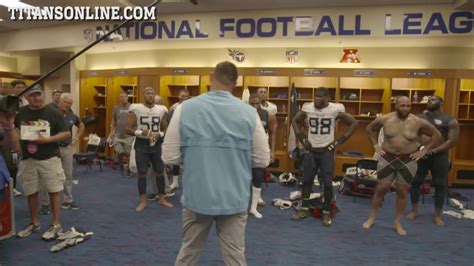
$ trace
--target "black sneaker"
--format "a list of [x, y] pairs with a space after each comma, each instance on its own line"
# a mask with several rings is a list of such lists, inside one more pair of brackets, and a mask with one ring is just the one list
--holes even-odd
[[61, 207], [63, 209], [70, 209], [71, 207], [70, 203], [64, 202]]
[[309, 214], [308, 210], [301, 209], [301, 210], [296, 211], [296, 212], [291, 218], [291, 220], [295, 221], [299, 221], [304, 219], [308, 217], [309, 215]]
[[79, 210], [80, 208], [80, 206], [74, 202], [70, 202], [72, 203], [69, 203], [70, 208], [74, 210]]
[[32, 233], [37, 231], [41, 229], [41, 227], [39, 223], [37, 224], [31, 224], [27, 225], [18, 232], [17, 235], [18, 238], [24, 238], [30, 236]]
[[154, 201], [158, 199], [159, 197], [159, 195], [157, 194], [150, 194], [147, 198], [148, 201]]
[[50, 214], [49, 205], [42, 205], [39, 212], [40, 215], [46, 215]]
[[328, 211], [323, 211], [322, 216], [322, 222], [324, 226], [331, 226], [332, 222], [331, 213]]

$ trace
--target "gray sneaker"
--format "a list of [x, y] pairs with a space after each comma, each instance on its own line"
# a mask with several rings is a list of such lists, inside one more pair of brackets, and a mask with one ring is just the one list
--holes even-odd
[[30, 236], [32, 233], [37, 231], [41, 229], [41, 227], [39, 223], [37, 224], [31, 224], [27, 225], [17, 233], [17, 237], [20, 238], [24, 238]]
[[165, 197], [171, 197], [175, 195], [175, 191], [168, 191], [170, 192], [165, 192], [164, 198]]
[[58, 233], [60, 233], [62, 232], [62, 228], [60, 224], [55, 224], [57, 225], [51, 225], [46, 232], [43, 233], [42, 238], [42, 239], [47, 241], [56, 239], [58, 237]]
[[70, 202], [72, 203], [69, 203], [70, 208], [74, 210], [79, 210], [80, 208], [80, 206], [74, 202]]
[[322, 222], [324, 226], [331, 226], [332, 223], [331, 214], [329, 211], [323, 211], [322, 216]]
[[50, 214], [49, 205], [42, 205], [40, 210], [39, 213], [41, 215], [45, 215]]

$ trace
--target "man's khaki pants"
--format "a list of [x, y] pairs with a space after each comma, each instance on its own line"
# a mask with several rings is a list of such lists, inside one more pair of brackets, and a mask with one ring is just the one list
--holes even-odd
[[176, 259], [175, 266], [185, 266], [196, 265], [204, 247], [205, 247], [210, 229], [215, 221], [216, 226], [216, 230], [220, 244], [221, 252], [226, 266], [237, 266], [246, 265], [245, 252], [245, 231], [248, 215], [246, 211], [241, 213], [230, 215], [205, 215], [196, 213], [184, 207], [183, 212], [183, 237], [182, 246]]

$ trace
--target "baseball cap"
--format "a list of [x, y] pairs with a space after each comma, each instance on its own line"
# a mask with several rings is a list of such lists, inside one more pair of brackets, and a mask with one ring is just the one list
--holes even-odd
[[29, 91], [25, 94], [30, 95], [34, 93], [40, 92], [43, 93], [43, 89], [41, 85], [35, 85], [34, 87], [29, 90], [27, 90]]
[[62, 94], [63, 93], [62, 90], [56, 89], [54, 89], [52, 93], [54, 95], [56, 93], [61, 93]]

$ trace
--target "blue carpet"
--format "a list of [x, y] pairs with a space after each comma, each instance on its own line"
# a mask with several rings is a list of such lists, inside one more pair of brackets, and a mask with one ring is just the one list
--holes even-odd
[[[296, 188], [285, 187], [272, 183], [264, 189], [263, 196], [267, 203], [266, 207], [260, 208], [265, 218], [259, 220], [249, 217], [246, 236], [246, 252], [248, 265], [449, 265], [474, 265], [474, 220], [463, 220], [445, 216], [446, 226], [438, 227], [432, 223], [432, 215], [433, 201], [431, 195], [426, 196], [425, 204], [421, 205], [420, 216], [414, 221], [403, 220], [404, 226], [408, 233], [407, 237], [398, 237], [391, 228], [394, 215], [394, 194], [387, 195], [384, 205], [380, 210], [376, 225], [369, 231], [362, 229], [361, 225], [368, 215], [370, 208], [370, 200], [359, 198], [354, 204], [351, 197], [337, 195], [337, 201], [341, 211], [337, 215], [331, 228], [325, 228], [321, 226], [320, 220], [309, 218], [300, 222], [289, 221], [293, 211], [279, 209], [268, 205], [273, 198], [285, 198]], [[35, 234], [26, 239], [11, 238], [0, 242], [0, 265], [172, 265], [179, 250], [182, 232], [181, 207], [177, 196], [169, 199], [176, 205], [170, 210], [151, 202], [144, 213], [137, 214], [134, 210], [138, 202], [135, 179], [121, 177], [118, 172], [107, 168], [103, 172], [78, 170], [76, 177], [80, 183], [74, 187], [75, 200], [82, 206], [81, 210], [62, 210], [62, 227], [81, 226], [96, 233], [91, 240], [56, 254], [49, 253], [49, 248], [54, 244], [42, 241], [40, 233]], [[213, 230], [200, 260], [200, 265], [223, 265], [215, 232]], [[15, 201], [17, 229], [29, 222], [26, 200], [23, 196]], [[41, 216], [43, 233], [50, 222], [50, 216]], [[473, 200], [474, 190], [456, 190]]]

